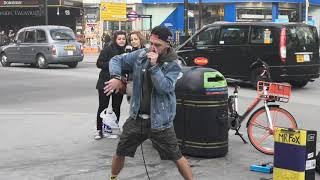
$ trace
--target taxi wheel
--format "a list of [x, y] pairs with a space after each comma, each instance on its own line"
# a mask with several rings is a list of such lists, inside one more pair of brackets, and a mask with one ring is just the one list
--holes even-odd
[[36, 61], [38, 68], [43, 69], [48, 68], [48, 63], [46, 59], [43, 55], [38, 55]]
[[30, 67], [34, 67], [32, 68], [37, 67], [37, 64], [36, 63], [32, 63], [31, 62]]
[[7, 55], [4, 53], [3, 52], [0, 56], [1, 63], [3, 67], [9, 67], [11, 63], [9, 62], [8, 61]]
[[78, 63], [79, 62], [71, 62], [66, 64], [70, 67], [68, 68], [73, 68], [77, 67]]

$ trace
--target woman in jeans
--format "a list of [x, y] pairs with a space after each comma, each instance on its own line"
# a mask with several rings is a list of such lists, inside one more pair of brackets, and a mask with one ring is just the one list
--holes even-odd
[[110, 97], [111, 96], [112, 96], [112, 108], [117, 117], [117, 123], [119, 122], [120, 114], [120, 107], [122, 102], [123, 96], [123, 94], [119, 93], [113, 93], [112, 95], [108, 96], [107, 97], [103, 90], [106, 81], [110, 80], [109, 66], [109, 62], [111, 58], [117, 55], [123, 54], [125, 52], [126, 40], [127, 42], [126, 36], [126, 32], [124, 31], [115, 31], [113, 35], [112, 42], [101, 51], [96, 64], [98, 68], [100, 68], [101, 69], [97, 83], [96, 88], [98, 90], [99, 98], [99, 106], [97, 114], [97, 121], [96, 123], [97, 127], [97, 132], [94, 138], [97, 140], [103, 138], [102, 125], [102, 117], [101, 119], [100, 114], [104, 109], [108, 108]]

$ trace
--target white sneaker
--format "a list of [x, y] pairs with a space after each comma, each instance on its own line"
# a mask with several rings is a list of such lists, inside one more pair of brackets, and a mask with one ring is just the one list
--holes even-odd
[[99, 140], [103, 138], [104, 136], [101, 130], [98, 130], [95, 135], [94, 138], [95, 140]]

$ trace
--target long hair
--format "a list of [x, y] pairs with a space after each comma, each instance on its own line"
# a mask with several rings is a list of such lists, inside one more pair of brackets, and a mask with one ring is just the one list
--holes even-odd
[[118, 30], [114, 32], [113, 35], [112, 40], [112, 44], [119, 46], [118, 45], [116, 42], [117, 37], [120, 35], [124, 35], [126, 38], [127, 40], [127, 37], [126, 32], [121, 30]]
[[136, 34], [138, 37], [140, 41], [141, 45], [141, 47], [144, 47], [146, 43], [147, 42], [145, 37], [144, 37], [140, 31], [133, 31], [129, 33], [128, 40], [129, 45], [131, 40], [131, 35]]

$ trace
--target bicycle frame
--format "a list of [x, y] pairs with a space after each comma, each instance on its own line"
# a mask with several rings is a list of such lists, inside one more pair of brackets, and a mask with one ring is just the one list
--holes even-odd
[[[259, 102], [263, 100], [261, 99], [257, 96], [254, 100], [249, 106], [245, 112], [241, 115], [238, 112], [238, 88], [236, 85], [234, 92], [234, 108], [237, 114], [238, 114], [239, 120], [239, 124], [243, 124], [242, 123], [246, 118], [253, 110], [259, 103]], [[274, 130], [269, 107], [268, 106], [268, 102], [265, 98], [264, 103], [264, 107], [265, 107], [270, 130]], [[265, 96], [269, 95], [268, 94], [265, 88], [263, 94]]]

